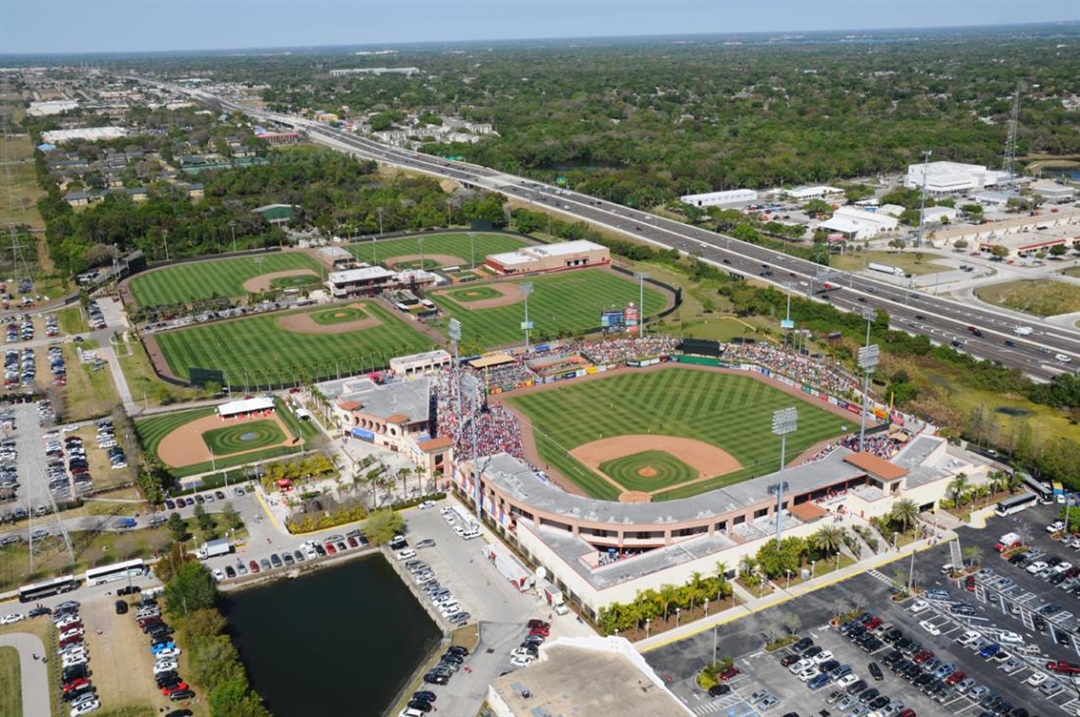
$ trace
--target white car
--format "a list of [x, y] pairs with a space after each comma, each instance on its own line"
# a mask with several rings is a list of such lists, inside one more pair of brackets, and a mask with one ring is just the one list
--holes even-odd
[[1048, 567], [1047, 563], [1043, 561], [1037, 561], [1025, 569], [1030, 574], [1035, 574], [1039, 572]]
[[919, 623], [922, 628], [932, 635], [936, 636], [941, 634], [941, 630], [936, 624], [929, 620], [926, 620]]
[[1046, 533], [1052, 533], [1057, 532], [1063, 530], [1064, 526], [1063, 521], [1057, 520], [1046, 526]]
[[182, 652], [179, 648], [174, 648], [163, 650], [157, 654], [157, 659], [166, 658], [174, 658], [180, 656]]
[[465, 540], [469, 540], [481, 537], [481, 533], [475, 529], [470, 531], [466, 531], [461, 537]]
[[788, 667], [789, 671], [792, 675], [797, 675], [809, 668], [813, 668], [813, 662], [809, 659], [802, 659]]
[[412, 559], [416, 557], [416, 551], [411, 549], [405, 549], [398, 552], [396, 556], [398, 560], [404, 561]]
[[100, 708], [101, 704], [99, 700], [91, 700], [79, 704], [73, 707], [70, 711], [71, 717], [78, 717], [94, 711]]
[[915, 600], [910, 609], [910, 611], [917, 614], [929, 608], [930, 607], [929, 603], [924, 600]]
[[832, 652], [828, 650], [824, 650], [812, 658], [813, 661], [817, 666], [835, 658]]
[[417, 507], [422, 510], [430, 508], [435, 506], [435, 502], [430, 500], [422, 501]]
[[158, 674], [178, 669], [178, 663], [176, 660], [168, 659], [156, 662], [153, 670], [154, 674]]
[[225, 578], [225, 574], [221, 569], [215, 568], [213, 571], [213, 577], [216, 582], [222, 582]]
[[85, 635], [85, 631], [81, 628], [76, 628], [74, 629], [70, 629], [65, 631], [60, 634], [58, 639], [61, 641], [76, 637], [82, 637]]
[[535, 659], [530, 656], [518, 656], [511, 659], [511, 664], [516, 667], [526, 667], [530, 665]]
[[854, 673], [850, 673], [843, 676], [836, 682], [836, 686], [840, 688], [845, 688], [850, 685], [858, 681], [859, 677]]
[[1046, 673], [1036, 672], [1025, 681], [1029, 686], [1037, 687], [1048, 680], [1050, 678]]
[[803, 682], [807, 682], [821, 672], [814, 666], [812, 666], [804, 669], [795, 675], [796, 677]]
[[14, 613], [7, 615], [0, 619], [0, 625], [4, 625], [13, 624], [21, 621], [25, 619], [25, 615], [21, 613]]
[[1073, 567], [1073, 565], [1066, 561], [1064, 561], [1053, 567], [1053, 573], [1063, 573], [1067, 571]]

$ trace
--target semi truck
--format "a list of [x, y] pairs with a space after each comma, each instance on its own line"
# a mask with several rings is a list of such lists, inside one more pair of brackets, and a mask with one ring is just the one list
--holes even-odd
[[560, 590], [549, 582], [544, 582], [541, 586], [542, 593], [547, 603], [551, 606], [555, 613], [562, 615], [569, 613], [569, 609], [565, 602], [562, 594]]
[[200, 560], [206, 560], [210, 558], [231, 553], [232, 547], [227, 539], [223, 538], [205, 542], [203, 546], [196, 550], [196, 557]]

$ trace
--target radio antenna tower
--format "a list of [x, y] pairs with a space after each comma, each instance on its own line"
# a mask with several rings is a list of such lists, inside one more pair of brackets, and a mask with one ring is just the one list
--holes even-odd
[[1010, 182], [1014, 179], [1015, 173], [1016, 142], [1021, 88], [1022, 81], [1018, 81], [1016, 90], [1014, 96], [1008, 125], [1008, 129], [1003, 166], [1003, 170], [1008, 176]]

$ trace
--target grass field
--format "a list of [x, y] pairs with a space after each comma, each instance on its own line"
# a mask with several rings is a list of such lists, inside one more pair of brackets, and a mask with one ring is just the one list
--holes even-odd
[[318, 263], [306, 254], [297, 252], [271, 253], [243, 257], [211, 260], [180, 264], [140, 274], [130, 281], [130, 290], [140, 306], [180, 304], [216, 296], [238, 297], [246, 295], [243, 285], [248, 280], [264, 274], [288, 270], [309, 269], [320, 275], [322, 271]]
[[504, 234], [474, 233], [475, 244], [469, 233], [441, 233], [376, 241], [350, 245], [346, 248], [361, 261], [372, 263], [380, 263], [389, 258], [423, 254], [435, 255], [439, 254], [459, 257], [464, 265], [472, 265], [475, 246], [475, 262], [482, 264], [486, 256], [495, 253], [510, 252], [528, 244], [524, 240]]
[[473, 287], [451, 290], [447, 292], [447, 296], [457, 303], [464, 304], [475, 301], [496, 298], [502, 295], [495, 290], [486, 286], [475, 286]]
[[23, 714], [21, 695], [21, 672], [18, 651], [13, 647], [0, 647], [0, 715], [15, 717]]
[[[529, 297], [529, 318], [534, 324], [532, 339], [535, 343], [562, 335], [575, 335], [599, 326], [601, 311], [613, 306], [624, 307], [630, 302], [637, 304], [639, 299], [638, 283], [602, 269], [584, 269], [567, 273], [533, 278], [534, 290]], [[444, 295], [434, 292], [428, 295], [439, 307], [463, 324], [463, 344], [486, 348], [524, 342], [523, 334], [519, 327], [524, 317], [524, 302], [495, 308], [470, 310], [467, 303], [460, 303]], [[645, 313], [652, 316], [664, 307], [667, 298], [661, 292], [645, 286]]]
[[530, 418], [541, 458], [596, 498], [615, 499], [621, 491], [568, 455], [568, 450], [603, 437], [649, 433], [679, 436], [700, 440], [726, 450], [745, 467], [739, 471], [655, 495], [652, 500], [683, 498], [779, 470], [780, 439], [771, 433], [772, 411], [793, 406], [798, 407], [798, 430], [787, 437], [787, 455], [790, 460], [814, 444], [851, 430], [858, 422], [845, 419], [749, 377], [716, 372], [671, 368], [643, 373], [626, 373], [601, 380], [564, 384], [561, 390], [530, 393], [509, 399], [509, 404]]
[[306, 288], [311, 289], [319, 287], [322, 282], [320, 276], [308, 274], [273, 278], [270, 282], [271, 288], [275, 290], [298, 289]]
[[33, 158], [34, 146], [29, 135], [6, 135], [0, 138], [0, 156], [7, 166], [0, 176], [0, 216], [4, 216], [4, 223], [16, 225], [25, 224], [36, 229], [44, 228], [44, 223], [36, 207], [36, 202], [45, 192], [38, 186]]
[[[698, 474], [693, 468], [666, 451], [651, 450], [624, 456], [599, 464], [600, 470], [628, 490], [647, 492], [697, 479]], [[641, 471], [650, 469], [654, 471], [653, 475], [641, 475]]]
[[242, 423], [208, 431], [202, 434], [203, 441], [215, 456], [223, 456], [279, 444], [284, 441], [285, 437], [278, 425], [273, 420], [257, 420]]
[[217, 411], [214, 407], [206, 407], [164, 414], [135, 420], [136, 433], [145, 451], [156, 456], [158, 447], [163, 438], [177, 428], [190, 422], [212, 415]]
[[1061, 272], [1063, 274], [1070, 277], [1076, 278], [1080, 278], [1080, 266], [1074, 266], [1066, 269]]
[[352, 373], [362, 369], [388, 365], [389, 357], [428, 350], [433, 346], [430, 340], [374, 302], [368, 302], [365, 310], [383, 322], [379, 326], [337, 334], [306, 334], [289, 331], [278, 325], [277, 319], [289, 313], [266, 315], [221, 322], [157, 334], [156, 339], [173, 374], [186, 380], [191, 366], [224, 370], [228, 385], [262, 386], [291, 384], [298, 380], [337, 375], [338, 369]]
[[367, 318], [367, 314], [361, 309], [354, 307], [336, 307], [336, 308], [310, 312], [311, 319], [317, 324], [322, 325], [331, 325], [361, 320]]
[[1076, 286], [1062, 282], [1033, 280], [1020, 280], [980, 287], [975, 290], [979, 299], [992, 304], [1041, 316], [1049, 316], [1080, 311], [1080, 291]]
[[867, 263], [871, 262], [894, 266], [914, 275], [923, 275], [950, 270], [948, 265], [934, 263], [935, 255], [929, 254], [924, 254], [920, 257], [916, 251], [900, 252], [875, 251], [856, 253], [849, 253], [830, 257], [830, 265], [834, 268], [845, 271], [855, 271], [864, 269]]

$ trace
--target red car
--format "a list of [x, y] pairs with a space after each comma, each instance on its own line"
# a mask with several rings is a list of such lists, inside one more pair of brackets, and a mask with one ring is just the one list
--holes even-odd
[[358, 541], [354, 537], [350, 536], [346, 539], [350, 548], [355, 548], [359, 546]]
[[871, 631], [882, 625], [883, 623], [882, 619], [877, 617], [871, 617], [864, 623], [864, 627], [869, 631]]
[[729, 666], [717, 675], [718, 679], [725, 681], [732, 679], [741, 673], [737, 668], [733, 666]]
[[58, 642], [59, 648], [65, 648], [74, 645], [80, 645], [84, 643], [82, 637], [76, 636], [75, 637], [67, 638]]
[[541, 627], [550, 628], [550, 623], [549, 623], [540, 619], [533, 618], [535, 619], [530, 619], [527, 623], [527, 627], [530, 629]]
[[1052, 671], [1063, 674], [1080, 674], [1080, 665], [1065, 661], [1051, 661], [1046, 663], [1046, 668]]
[[975, 575], [968, 575], [965, 579], [965, 584], [966, 590], [970, 592], [974, 592], [976, 587]]
[[251, 560], [248, 567], [252, 573], [256, 573], [260, 572], [260, 568], [257, 561]]
[[162, 695], [169, 695], [176, 691], [188, 689], [188, 685], [183, 682], [177, 682], [177, 683], [163, 687], [162, 688]]
[[921, 664], [925, 662], [934, 656], [933, 651], [929, 650], [922, 650], [914, 655], [911, 660], [916, 664]]
[[64, 684], [62, 688], [64, 692], [68, 692], [90, 684], [90, 680], [85, 678], [79, 678]]
[[327, 553], [331, 555], [336, 554], [337, 550], [333, 543], [327, 542], [324, 546]]
[[956, 671], [949, 675], [946, 679], [946, 683], [949, 685], [956, 685], [967, 677], [966, 673], [962, 671]]

